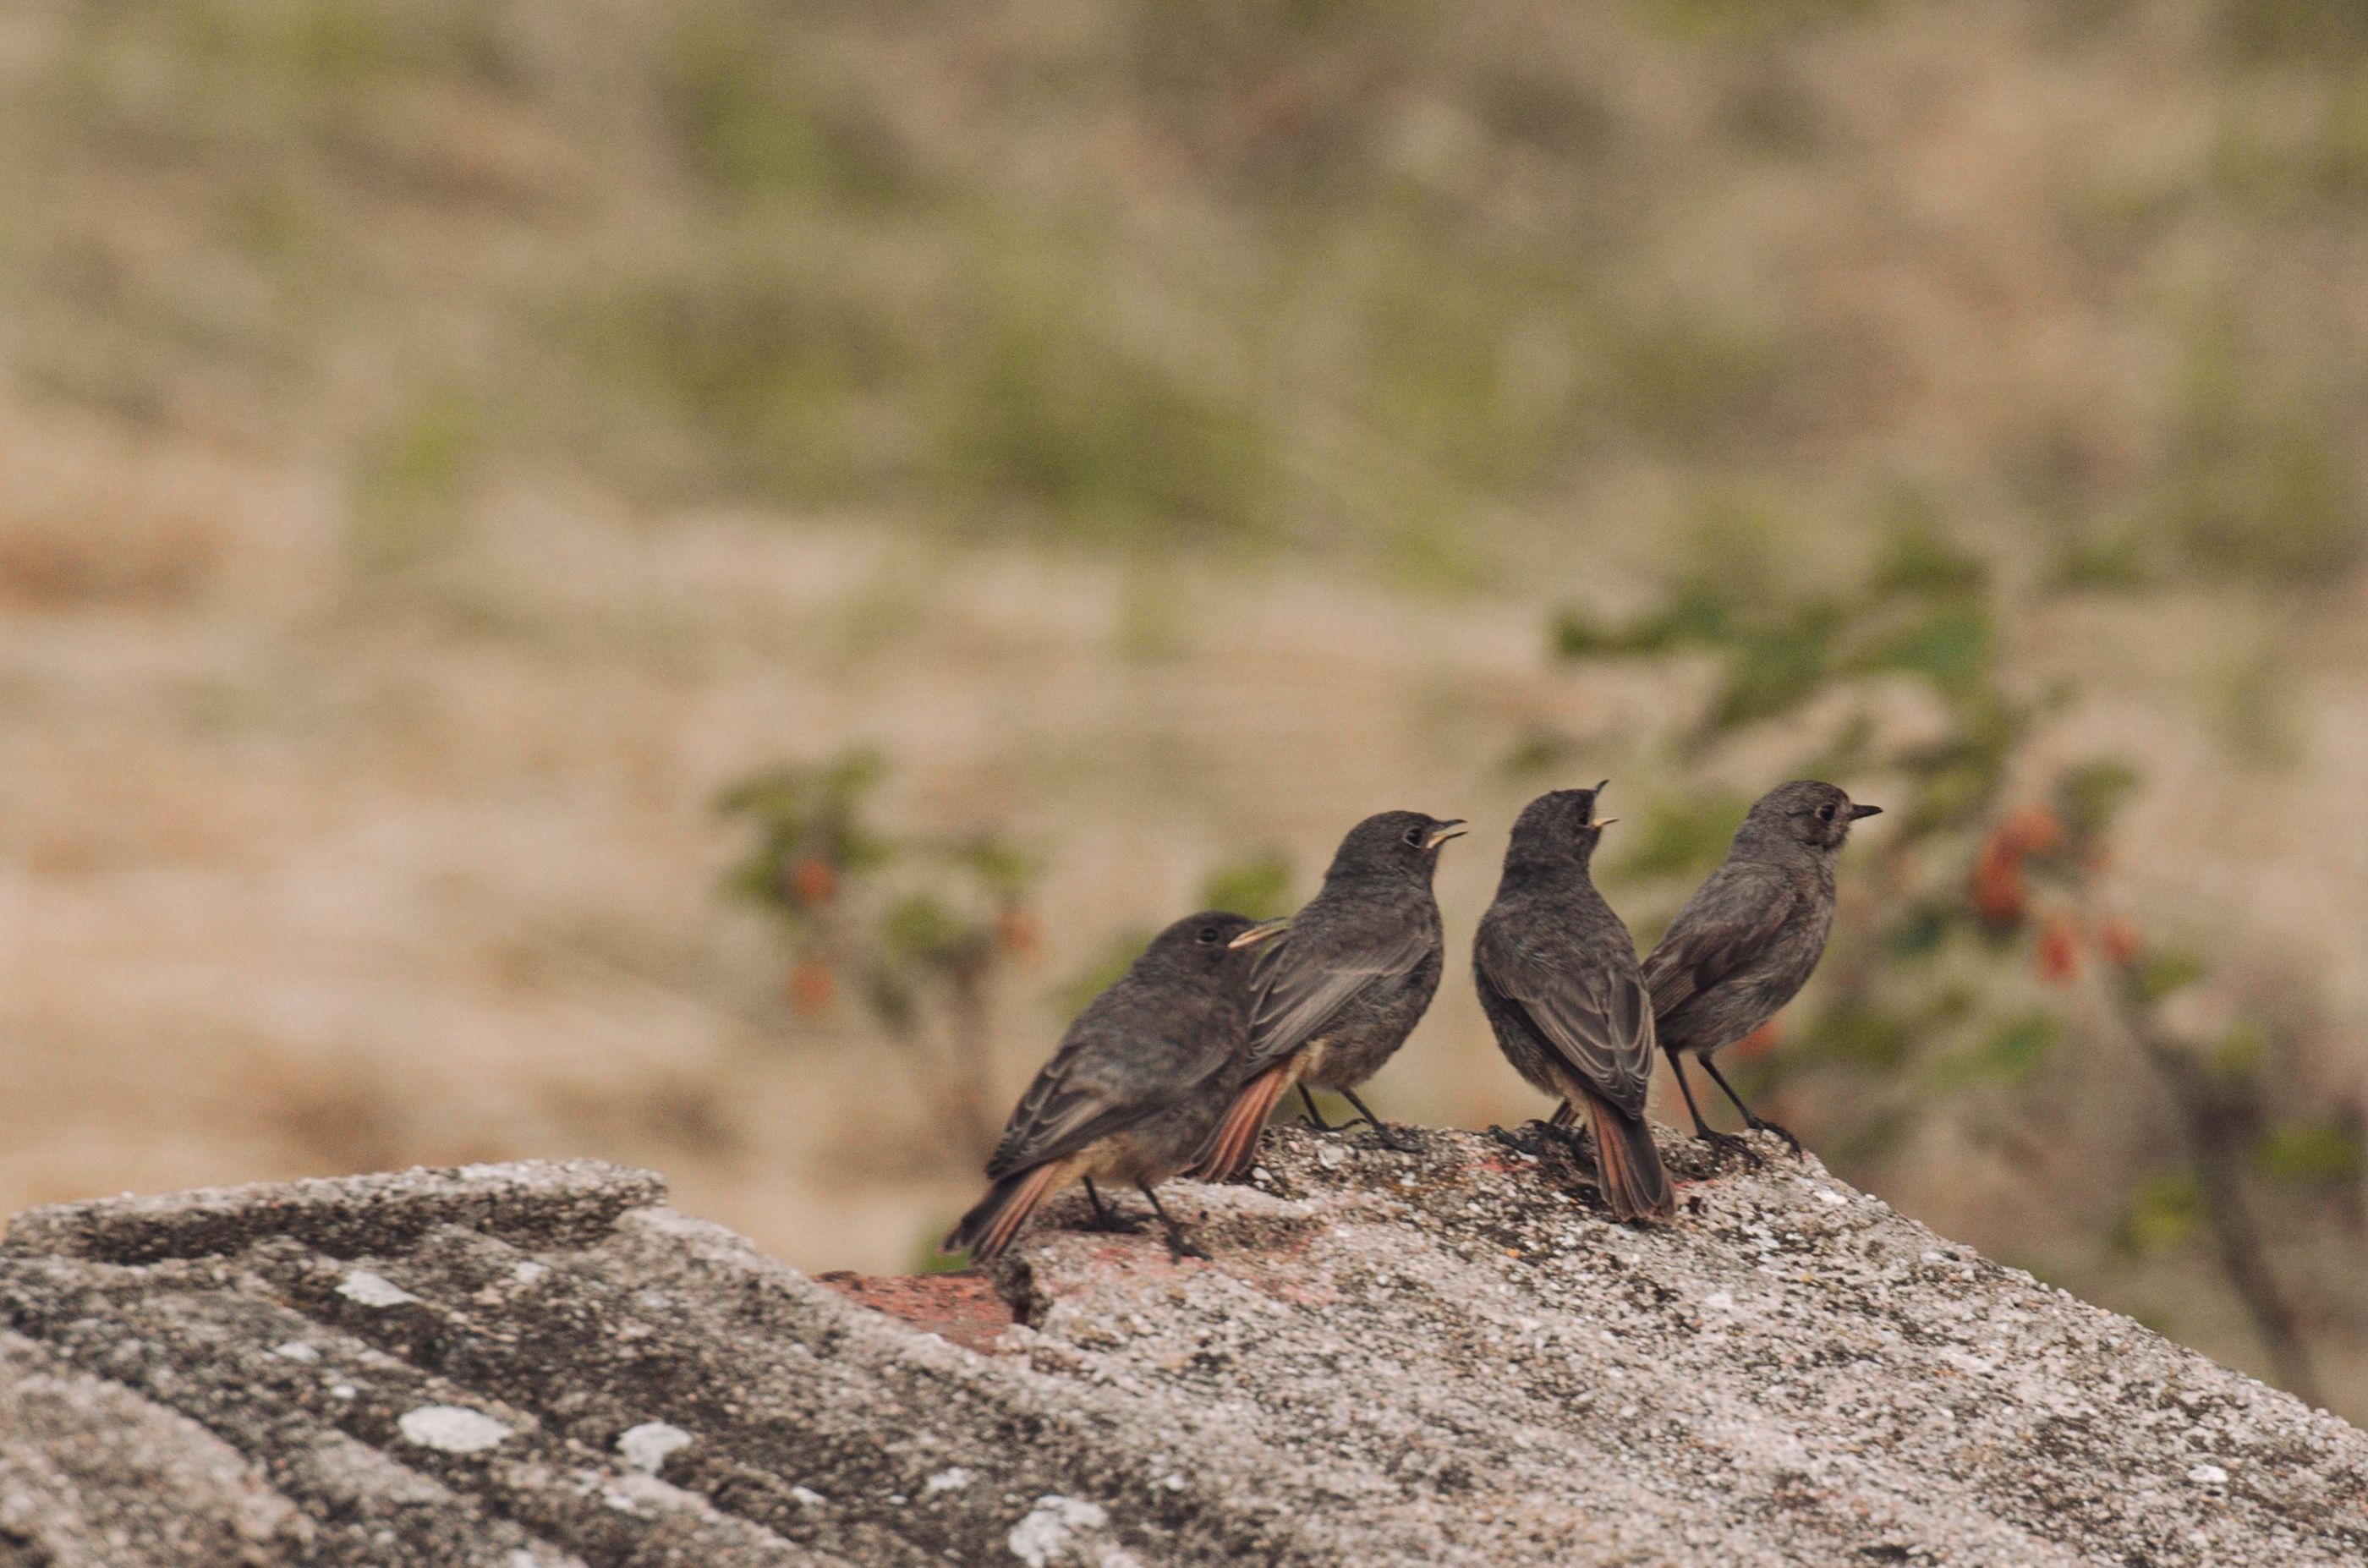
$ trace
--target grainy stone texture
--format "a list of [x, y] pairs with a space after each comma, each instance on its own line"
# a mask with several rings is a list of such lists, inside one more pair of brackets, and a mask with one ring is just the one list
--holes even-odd
[[476, 1167], [72, 1206], [19, 1216], [0, 1250], [0, 1564], [662, 1564], [1332, 1562], [2333, 1564], [2368, 1562], [2368, 1435], [1948, 1243], [1805, 1164], [1705, 1176], [1691, 1144], [1668, 1143], [1682, 1206], [1670, 1230], [1616, 1227], [1558, 1151], [1534, 1157], [1471, 1133], [1426, 1133], [1415, 1153], [1275, 1131], [1250, 1187], [1172, 1188], [1217, 1261], [1172, 1264], [1159, 1238], [1067, 1232], [1081, 1206], [1056, 1203], [992, 1276], [812, 1280], [666, 1207], [658, 1177], [587, 1163]]

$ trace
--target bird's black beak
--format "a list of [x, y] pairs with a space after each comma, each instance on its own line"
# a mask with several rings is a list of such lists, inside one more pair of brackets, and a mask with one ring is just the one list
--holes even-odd
[[1883, 813], [1883, 808], [1872, 804], [1855, 803], [1850, 807], [1850, 814], [1853, 821]]
[[[1591, 830], [1598, 831], [1620, 820], [1615, 818], [1599, 818], [1590, 822], [1588, 825]], [[1607, 778], [1600, 781], [1591, 793], [1599, 799], [1603, 790], [1607, 789], [1611, 781]]]
[[1230, 949], [1243, 949], [1252, 947], [1285, 932], [1291, 926], [1291, 917], [1282, 917], [1254, 926], [1239, 934], [1227, 944]]
[[1464, 819], [1449, 819], [1437, 824], [1430, 832], [1425, 843], [1426, 850], [1434, 850], [1450, 838], [1463, 835], [1468, 830]]

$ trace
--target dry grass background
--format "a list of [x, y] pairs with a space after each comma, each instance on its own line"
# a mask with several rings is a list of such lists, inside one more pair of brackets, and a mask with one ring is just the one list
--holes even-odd
[[[1122, 927], [1166, 918], [1221, 859], [1272, 846], [1310, 874], [1354, 815], [1400, 805], [1474, 818], [1440, 879], [1452, 942], [1468, 936], [1521, 796], [1502, 760], [1540, 729], [1577, 736], [1589, 777], [1671, 783], [1660, 715], [1699, 692], [1692, 669], [1556, 665], [1544, 629], [1557, 605], [1627, 608], [1705, 568], [1791, 586], [1852, 570], [1904, 504], [2003, 564], [2016, 676], [2081, 683], [2041, 749], [2132, 756], [2145, 772], [2120, 873], [2129, 903], [2223, 964], [2208, 1008], [2299, 994], [2338, 1086], [2361, 1094], [2368, 930], [2368, 34], [2342, 4], [1491, 4], [1429, 19], [1410, 6], [817, 6], [49, 2], [0, 17], [0, 1210], [87, 1193], [521, 1154], [599, 1153], [666, 1169], [681, 1199], [802, 1265], [898, 1267], [964, 1195], [897, 1062], [852, 1014], [805, 1020], [783, 1005], [774, 935], [715, 892], [734, 844], [712, 797], [755, 766], [874, 743], [896, 761], [885, 809], [915, 825], [1007, 827], [1045, 855], [1046, 948], [998, 1017], [999, 1074], [1015, 1089], [1061, 1024], [1048, 1000]], [[2244, 1329], [2174, 1266], [2108, 1285], [2089, 1254], [2090, 1217], [1943, 1119], [1882, 1174], [1903, 1208], [2242, 1359]], [[1531, 1114], [1453, 965], [1439, 1006], [1375, 1096], [1386, 1111], [1471, 1125]], [[1759, 783], [1748, 744], [1703, 785]]]

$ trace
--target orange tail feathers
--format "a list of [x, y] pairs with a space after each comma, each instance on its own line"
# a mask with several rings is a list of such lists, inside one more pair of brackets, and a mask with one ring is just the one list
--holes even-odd
[[1606, 1100], [1588, 1094], [1586, 1104], [1592, 1126], [1602, 1187], [1616, 1220], [1666, 1222], [1675, 1216], [1674, 1192], [1657, 1149], [1649, 1120], [1641, 1115], [1632, 1119]]
[[1202, 1181], [1228, 1180], [1247, 1165], [1266, 1120], [1291, 1081], [1292, 1063], [1287, 1061], [1265, 1071], [1241, 1089], [1207, 1147], [1185, 1174]]
[[967, 1212], [940, 1244], [940, 1251], [950, 1254], [969, 1250], [973, 1263], [990, 1262], [1003, 1252], [1018, 1231], [1054, 1186], [1063, 1163], [1055, 1159], [996, 1182], [982, 1199]]

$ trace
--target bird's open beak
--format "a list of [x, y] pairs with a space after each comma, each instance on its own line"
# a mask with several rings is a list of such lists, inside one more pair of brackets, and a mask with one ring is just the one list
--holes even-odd
[[1445, 841], [1463, 835], [1468, 831], [1464, 819], [1452, 819], [1439, 823], [1431, 831], [1425, 844], [1426, 849], [1435, 849]]
[[1252, 947], [1287, 931], [1292, 923], [1290, 917], [1282, 917], [1256, 925], [1234, 937], [1228, 945], [1230, 949], [1241, 949]]
[[1851, 819], [1857, 820], [1883, 813], [1883, 808], [1872, 804], [1854, 803], [1851, 808]]

